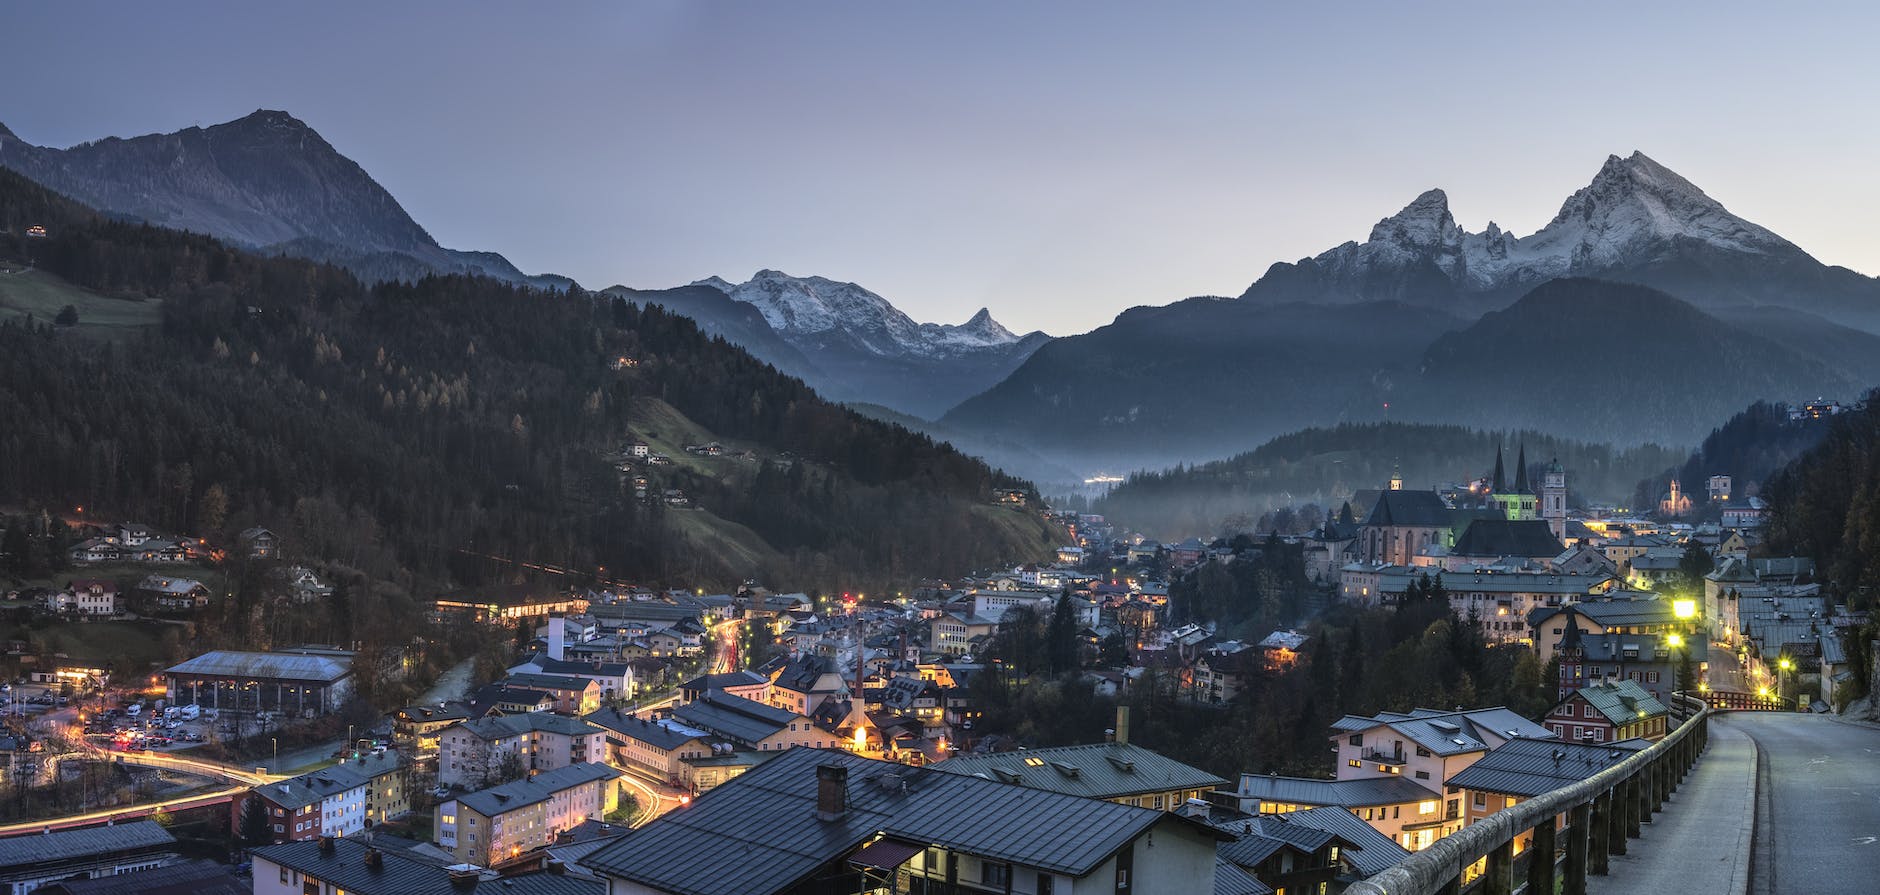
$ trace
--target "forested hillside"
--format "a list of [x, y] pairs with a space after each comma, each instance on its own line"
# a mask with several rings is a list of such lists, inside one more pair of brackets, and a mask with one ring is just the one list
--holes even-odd
[[1817, 445], [1774, 475], [1764, 484], [1764, 495], [1770, 506], [1766, 548], [1775, 555], [1812, 556], [1835, 592], [1869, 608], [1880, 595], [1880, 389], [1869, 393], [1863, 408], [1833, 417]]
[[[1218, 533], [1224, 519], [1238, 514], [1254, 517], [1283, 506], [1317, 503], [1333, 511], [1356, 490], [1384, 487], [1395, 468], [1401, 471], [1409, 488], [1429, 488], [1486, 474], [1491, 470], [1497, 446], [1505, 447], [1510, 465], [1523, 444], [1534, 482], [1549, 461], [1558, 458], [1567, 471], [1571, 500], [1622, 501], [1642, 477], [1662, 471], [1683, 454], [1653, 445], [1621, 449], [1531, 432], [1488, 432], [1450, 425], [1379, 423], [1307, 429], [1273, 439], [1254, 450], [1220, 461], [1163, 471], [1137, 473], [1094, 504], [1096, 511], [1161, 538]], [[1369, 507], [1353, 507], [1361, 518]]]
[[1762, 482], [1819, 443], [1830, 427], [1830, 420], [1790, 420], [1787, 406], [1758, 401], [1714, 430], [1682, 464], [1640, 482], [1634, 494], [1634, 505], [1648, 505], [1664, 493], [1671, 478], [1676, 477], [1688, 492], [1701, 495], [1711, 475], [1730, 475], [1733, 482], [1733, 499], [1759, 495]]
[[[337, 268], [294, 259], [258, 257], [199, 236], [107, 220], [10, 172], [0, 172], [0, 261], [30, 262], [78, 287], [129, 302], [162, 300], [159, 323], [117, 343], [86, 339], [80, 327], [16, 320], [0, 328], [0, 504], [61, 508], [77, 505], [171, 529], [217, 534], [260, 523], [286, 535], [290, 548], [387, 575], [406, 570], [424, 581], [470, 583], [501, 569], [466, 561], [458, 549], [657, 581], [696, 574], [717, 585], [760, 576], [801, 587], [874, 586], [1042, 555], [1054, 536], [1041, 519], [991, 507], [990, 491], [1019, 484], [925, 436], [859, 416], [819, 399], [809, 388], [659, 308], [525, 289], [482, 278], [454, 277], [368, 286]], [[702, 510], [667, 509], [634, 499], [615, 466], [635, 402], [655, 397], [714, 434], [769, 447], [751, 488], [697, 485], [717, 498]], [[752, 530], [775, 550], [768, 567], [751, 568], [688, 536], [699, 527], [672, 523], [676, 513], [708, 513]], [[28, 237], [29, 226], [46, 226], [47, 238]]]

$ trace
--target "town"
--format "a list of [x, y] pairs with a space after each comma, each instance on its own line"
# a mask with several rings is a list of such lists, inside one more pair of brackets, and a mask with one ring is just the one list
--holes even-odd
[[[18, 891], [251, 890], [199, 847], [226, 841], [258, 892], [457, 892], [481, 879], [524, 891], [561, 892], [1082, 891], [1097, 879], [1218, 892], [1338, 892], [1505, 810], [1626, 762], [1707, 711], [1822, 713], [1848, 708], [1857, 674], [1846, 649], [1872, 615], [1822, 583], [1811, 557], [1763, 555], [1764, 502], [1718, 475], [1689, 492], [1675, 479], [1654, 508], [1570, 506], [1568, 472], [1517, 447], [1459, 481], [1416, 490], [1398, 476], [1353, 494], [1309, 529], [1157, 544], [1094, 515], [1033, 506], [1016, 490], [995, 497], [1048, 518], [1069, 535], [1054, 559], [885, 594], [778, 592], [753, 581], [725, 593], [538, 576], [435, 595], [411, 644], [466, 638], [482, 646], [433, 678], [387, 687], [413, 659], [322, 642], [189, 653], [190, 630], [237, 586], [258, 587], [281, 612], [332, 602], [321, 560], [262, 526], [243, 529], [226, 545], [136, 524], [12, 517], [9, 545], [57, 545], [56, 584], [15, 590], [6, 785], [20, 795], [0, 832], [0, 876]], [[1235, 708], [1295, 681], [1356, 689], [1363, 617], [1423, 620], [1527, 675], [1518, 703], [1432, 704], [1325, 716], [1323, 727], [1285, 733], [1303, 764], [1278, 747], [1237, 767], [1183, 745], [1182, 724], [1226, 725]], [[174, 627], [175, 660], [143, 665], [89, 646], [124, 624]], [[1209, 579], [1258, 567], [1270, 612], [1204, 611]], [[1027, 839], [1020, 829], [1041, 823], [1105, 831], [1090, 842]], [[705, 868], [680, 857], [756, 848], [774, 858]], [[409, 704], [372, 706], [359, 692], [369, 676], [373, 693], [420, 692]], [[1053, 713], [1032, 702], [1053, 687], [1068, 701]], [[126, 876], [116, 889], [71, 881]]]

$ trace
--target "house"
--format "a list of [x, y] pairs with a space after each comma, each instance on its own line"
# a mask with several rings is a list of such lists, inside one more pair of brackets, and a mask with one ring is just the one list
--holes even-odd
[[300, 566], [290, 566], [278, 570], [276, 576], [283, 584], [289, 597], [296, 603], [305, 604], [318, 602], [329, 598], [335, 592], [333, 587], [321, 581], [317, 574], [310, 569]]
[[[411, 806], [405, 784], [407, 775], [401, 756], [389, 752], [354, 760], [254, 788], [246, 798], [260, 801], [268, 818], [274, 842], [312, 840], [324, 836], [349, 836], [408, 812]], [[246, 800], [231, 802], [231, 824], [239, 829]]]
[[438, 754], [440, 733], [450, 726], [469, 719], [469, 712], [462, 705], [445, 705], [437, 707], [415, 706], [400, 709], [393, 714], [393, 742], [402, 750], [416, 759], [433, 758]]
[[251, 527], [238, 533], [238, 542], [246, 551], [249, 557], [258, 559], [274, 557], [278, 551], [277, 539], [274, 533], [263, 527]]
[[1512, 572], [1478, 569], [1468, 573], [1444, 575], [1441, 580], [1448, 593], [1450, 606], [1460, 618], [1474, 620], [1484, 639], [1492, 643], [1524, 643], [1530, 638], [1529, 615], [1536, 610], [1567, 605], [1607, 591], [1616, 583], [1611, 577], [1601, 574], [1577, 575], [1548, 572]]
[[1242, 812], [1261, 815], [1288, 814], [1315, 808], [1333, 808], [1345, 811], [1409, 852], [1421, 849], [1461, 827], [1459, 804], [1454, 818], [1443, 808], [1443, 796], [1436, 789], [1397, 777], [1345, 780], [1330, 780], [1244, 773], [1235, 792]]
[[547, 771], [580, 763], [605, 763], [608, 744], [605, 732], [597, 726], [575, 718], [549, 713], [492, 716], [458, 723], [439, 733], [439, 785], [456, 787], [477, 786], [511, 774]]
[[282, 711], [304, 717], [336, 711], [351, 697], [353, 686], [352, 651], [303, 647], [293, 651], [254, 651], [220, 650], [209, 652], [165, 670], [167, 697], [172, 705], [194, 704], [209, 708], [245, 711]]
[[529, 672], [517, 672], [509, 675], [503, 682], [506, 686], [545, 693], [553, 697], [552, 711], [570, 715], [584, 715], [599, 709], [601, 694], [601, 686], [589, 677]]
[[205, 859], [193, 859], [125, 873], [88, 879], [66, 879], [48, 883], [32, 890], [37, 895], [249, 895], [252, 889], [249, 883], [233, 874], [228, 865]]
[[188, 611], [205, 607], [209, 601], [209, 589], [199, 581], [193, 579], [154, 574], [148, 576], [139, 583], [133, 592], [136, 597], [161, 611]]
[[117, 585], [113, 581], [98, 579], [73, 579], [62, 594], [57, 595], [57, 609], [88, 616], [111, 616], [119, 612]]
[[607, 730], [607, 740], [613, 748], [611, 763], [662, 778], [672, 785], [681, 785], [685, 775], [685, 760], [711, 756], [718, 753], [712, 734], [689, 726], [673, 718], [646, 718], [612, 709], [602, 709], [582, 719]]
[[[1589, 778], [1622, 761], [1650, 745], [1647, 740], [1628, 740], [1596, 746], [1582, 743], [1524, 739], [1508, 741], [1447, 780], [1450, 790], [1461, 790], [1464, 795], [1466, 825], [1472, 825], [1505, 808]], [[1523, 834], [1517, 851], [1525, 850], [1530, 834]]]
[[634, 676], [632, 666], [625, 662], [611, 661], [592, 661], [576, 659], [558, 660], [541, 653], [537, 653], [508, 670], [511, 674], [530, 673], [585, 679], [597, 685], [599, 700], [624, 698], [634, 691]]
[[[1216, 844], [1228, 836], [1195, 819], [926, 768], [914, 768], [834, 751], [805, 749], [781, 754], [700, 796], [685, 810], [662, 817], [582, 859], [582, 864], [608, 879], [613, 895], [796, 895], [813, 892], [902, 891], [1007, 891], [1069, 895], [1082, 892], [1127, 892], [1137, 895], [1213, 892]], [[732, 854], [762, 854], [763, 860], [726, 861]]]
[[1522, 566], [1546, 564], [1564, 552], [1565, 548], [1555, 535], [1549, 521], [1541, 519], [1476, 518], [1470, 521], [1449, 547], [1443, 565], [1452, 572], [1493, 565]]
[[1668, 704], [1670, 696], [1677, 689], [1680, 667], [1688, 662], [1692, 681], [1707, 680], [1709, 647], [1708, 639], [1696, 634], [1688, 637], [1674, 633], [1655, 634], [1584, 633], [1572, 615], [1560, 621], [1565, 630], [1552, 653], [1559, 657], [1559, 688], [1555, 699], [1564, 699], [1572, 692], [1590, 683], [1607, 679], [1631, 680], [1659, 701]]
[[679, 702], [693, 702], [709, 691], [720, 691], [754, 701], [764, 702], [771, 685], [769, 678], [749, 670], [703, 675], [681, 684], [679, 690]]
[[1297, 663], [1300, 651], [1309, 636], [1290, 630], [1274, 631], [1260, 642], [1259, 647], [1262, 652], [1266, 669], [1270, 671], [1280, 671], [1290, 668]]
[[[1676, 601], [1649, 598], [1598, 600], [1566, 603], [1557, 607], [1539, 606], [1527, 613], [1526, 624], [1530, 632], [1528, 639], [1543, 664], [1553, 659], [1569, 629], [1578, 630], [1581, 636], [1614, 634], [1635, 635], [1647, 634], [1666, 635], [1680, 632], [1687, 624], [1679, 618]], [[1702, 636], [1692, 636], [1691, 641], [1703, 640]]]
[[833, 659], [826, 656], [805, 654], [792, 659], [771, 677], [771, 685], [765, 700], [771, 705], [805, 715], [813, 715], [827, 700], [848, 698], [851, 694], [850, 683]]
[[838, 733], [817, 726], [810, 717], [798, 712], [760, 703], [719, 692], [709, 692], [697, 700], [672, 708], [670, 716], [689, 728], [703, 731], [730, 741], [741, 748], [762, 752], [785, 750], [795, 747], [837, 748], [844, 745]]
[[1581, 687], [1548, 712], [1543, 721], [1556, 736], [1568, 741], [1589, 741], [1597, 743], [1612, 743], [1637, 738], [1655, 741], [1666, 735], [1669, 713], [1665, 706], [1631, 680], [1603, 680]]
[[650, 453], [650, 445], [642, 441], [634, 441], [628, 447], [628, 451], [629, 455], [637, 459], [646, 459]]
[[78, 543], [69, 549], [68, 556], [73, 564], [88, 564], [120, 561], [123, 557], [123, 548], [116, 538], [91, 538]]
[[55, 881], [112, 877], [166, 866], [178, 860], [177, 840], [162, 826], [150, 820], [136, 820], [109, 825], [52, 831], [0, 839], [0, 887], [11, 893], [28, 893]]
[[481, 867], [499, 867], [553, 843], [558, 833], [588, 821], [599, 821], [618, 807], [618, 770], [601, 763], [578, 763], [439, 802], [434, 819], [434, 841], [460, 862]]
[[1228, 781], [1127, 742], [1102, 743], [997, 753], [962, 753], [930, 766], [948, 773], [970, 775], [1014, 785], [1158, 810], [1177, 811], [1190, 799], [1199, 799]]
[[996, 619], [959, 611], [948, 611], [931, 621], [929, 650], [948, 655], [962, 655], [973, 652], [975, 640], [989, 636], [996, 631], [998, 624]]
[[488, 883], [487, 890], [510, 895], [606, 895], [606, 885], [595, 880], [545, 871], [500, 877], [497, 873], [472, 866], [447, 866], [441, 861], [424, 860], [421, 856], [354, 840], [324, 838], [317, 840], [265, 846], [251, 851], [253, 895], [304, 895], [308, 893], [346, 893], [350, 895], [459, 895], [474, 890], [480, 881]]
[[1192, 671], [1194, 698], [1200, 702], [1219, 704], [1230, 702], [1244, 690], [1249, 679], [1267, 665], [1267, 652], [1238, 641], [1224, 641], [1215, 643], [1195, 659]]
[[125, 547], [140, 547], [155, 536], [154, 530], [150, 526], [139, 523], [127, 522], [119, 526], [117, 532], [117, 541]]

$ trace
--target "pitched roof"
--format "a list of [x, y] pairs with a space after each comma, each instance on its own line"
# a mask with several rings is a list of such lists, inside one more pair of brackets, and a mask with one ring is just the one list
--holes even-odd
[[1635, 721], [1639, 718], [1667, 714], [1666, 707], [1634, 681], [1622, 679], [1612, 679], [1586, 685], [1575, 692], [1597, 709], [1613, 724], [1620, 725]]
[[351, 674], [351, 657], [327, 654], [222, 650], [216, 650], [201, 655], [169, 668], [166, 673], [209, 677], [252, 678], [332, 682]]
[[[880, 835], [1076, 876], [1091, 872], [1125, 844], [1159, 823], [1194, 823], [1167, 813], [869, 759], [836, 750], [795, 748], [698, 797], [688, 808], [667, 814], [587, 857], [583, 864], [607, 876], [682, 895], [762, 895], [787, 889], [814, 871]], [[827, 822], [817, 818], [818, 766], [833, 765], [847, 771], [845, 813]]]
[[802, 716], [792, 711], [777, 708], [722, 692], [707, 692], [695, 701], [673, 708], [673, 717], [692, 727], [706, 730], [747, 743], [756, 743], [767, 738]]
[[1409, 856], [1409, 852], [1390, 837], [1382, 833], [1343, 807], [1320, 807], [1277, 815], [1288, 823], [1315, 828], [1335, 835], [1347, 844], [1340, 853], [1348, 859], [1360, 875], [1368, 877], [1400, 862]]
[[1342, 780], [1243, 774], [1239, 792], [1240, 797], [1280, 803], [1347, 808], [1408, 803], [1439, 798], [1438, 794], [1428, 788], [1398, 776]]
[[547, 732], [568, 735], [580, 735], [599, 732], [599, 728], [582, 720], [545, 712], [531, 712], [519, 714], [483, 717], [456, 725], [452, 729], [459, 727], [486, 741], [498, 740], [528, 732]]
[[163, 846], [173, 846], [177, 840], [166, 830], [154, 821], [143, 820], [106, 826], [56, 831], [37, 835], [17, 836], [0, 839], [0, 869], [48, 863], [94, 855]]
[[92, 879], [70, 879], [46, 884], [33, 890], [44, 895], [247, 895], [252, 891], [251, 884], [236, 877], [233, 867], [202, 859], [197, 859], [163, 866]]
[[524, 689], [545, 690], [573, 690], [580, 691], [597, 685], [591, 679], [580, 676], [525, 672], [510, 673], [503, 683]]
[[748, 670], [734, 672], [702, 675], [686, 682], [681, 686], [681, 690], [702, 692], [710, 690], [722, 690], [732, 687], [750, 686], [767, 683], [768, 678]]
[[487, 817], [493, 816], [545, 801], [562, 791], [597, 781], [610, 780], [621, 776], [621, 772], [604, 764], [583, 762], [569, 765], [530, 777], [460, 796], [455, 799], [459, 804]]
[[1554, 558], [1564, 552], [1565, 548], [1553, 534], [1549, 522], [1545, 520], [1517, 520], [1485, 518], [1471, 520], [1449, 551], [1451, 555], [1495, 557], [1511, 556]]
[[1492, 750], [1467, 768], [1450, 777], [1446, 785], [1526, 798], [1538, 796], [1558, 788], [1580, 782], [1622, 761], [1633, 753], [1650, 745], [1647, 740], [1634, 739], [1596, 745], [1568, 742], [1514, 740]]
[[1487, 750], [1499, 742], [1515, 738], [1552, 739], [1552, 732], [1503, 706], [1454, 712], [1418, 708], [1409, 714], [1383, 713], [1372, 717], [1346, 716], [1333, 724], [1335, 731], [1358, 731], [1384, 725], [1440, 756]]
[[[331, 853], [322, 853], [320, 840], [310, 840], [259, 847], [251, 852], [256, 858], [298, 871], [354, 895], [455, 895], [463, 890], [453, 887], [449, 870], [398, 851], [380, 849], [378, 867], [367, 866], [367, 853], [372, 849], [363, 842], [349, 839], [334, 839]], [[540, 872], [503, 878], [499, 890], [506, 895], [606, 895], [605, 883], [573, 875]]]
[[1364, 522], [1365, 526], [1407, 526], [1446, 527], [1452, 524], [1451, 510], [1435, 491], [1411, 490], [1387, 490], [1379, 493], [1377, 502]]
[[1102, 743], [988, 754], [961, 754], [932, 766], [937, 770], [1089, 798], [1110, 799], [1142, 793], [1196, 788], [1215, 789], [1228, 781], [1131, 743]]
[[368, 785], [375, 778], [398, 769], [401, 763], [397, 754], [389, 752], [374, 758], [342, 763], [255, 788], [254, 793], [283, 808], [296, 808], [315, 804], [329, 797]]
[[690, 741], [708, 736], [706, 732], [687, 726], [675, 719], [649, 720], [611, 708], [604, 708], [584, 716], [583, 720], [596, 724], [612, 732], [646, 743], [662, 750], [670, 751]]
[[1215, 863], [1215, 878], [1212, 895], [1273, 895], [1274, 890], [1261, 881], [1224, 858], [1217, 856]]

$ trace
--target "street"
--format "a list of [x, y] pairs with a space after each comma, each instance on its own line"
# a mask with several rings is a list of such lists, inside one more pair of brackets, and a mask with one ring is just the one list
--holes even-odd
[[1759, 755], [1756, 834], [1754, 839], [1750, 887], [1751, 895], [1784, 895], [1794, 892], [1828, 895], [1872, 893], [1880, 876], [1880, 728], [1842, 723], [1824, 716], [1781, 713], [1738, 712], [1728, 716], [1728, 723], [1751, 737]]

